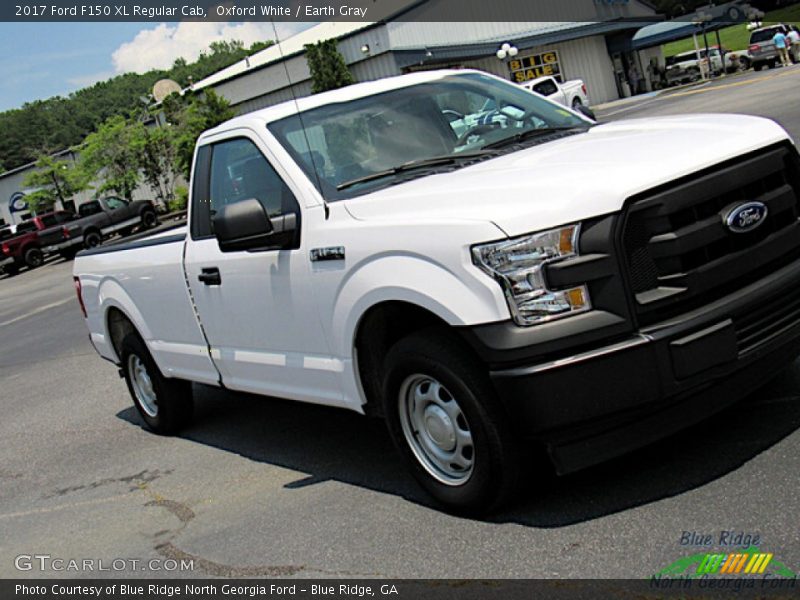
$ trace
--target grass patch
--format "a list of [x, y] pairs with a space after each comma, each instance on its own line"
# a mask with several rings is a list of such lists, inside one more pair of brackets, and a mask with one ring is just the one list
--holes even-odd
[[[724, 28], [719, 31], [723, 47], [729, 50], [740, 50], [747, 49], [749, 45], [750, 32], [746, 27], [746, 22]], [[763, 22], [764, 26], [774, 23], [785, 23], [800, 24], [800, 4], [796, 4], [766, 13]], [[665, 57], [688, 51], [694, 50], [693, 37], [689, 37], [668, 43], [663, 46], [663, 52]], [[707, 34], [710, 47], [716, 44], [716, 33], [711, 31]], [[701, 36], [698, 36], [698, 41], [701, 47], [705, 46]]]

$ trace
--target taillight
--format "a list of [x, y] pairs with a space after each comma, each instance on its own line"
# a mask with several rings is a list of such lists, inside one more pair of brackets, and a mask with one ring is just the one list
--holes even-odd
[[581, 88], [584, 95], [586, 95], [588, 94], [586, 84], [584, 83]]
[[68, 228], [67, 226], [63, 226], [62, 229], [63, 237], [68, 238], [70, 237], [70, 233]]
[[5, 254], [11, 254], [10, 249], [7, 243], [3, 243], [2, 246], [2, 252]]
[[761, 45], [756, 44], [749, 46], [749, 51], [752, 52], [757, 52], [761, 49], [760, 46]]
[[87, 318], [87, 312], [83, 301], [82, 294], [82, 288], [79, 277], [73, 277], [75, 290], [76, 292], [80, 308], [84, 318]]

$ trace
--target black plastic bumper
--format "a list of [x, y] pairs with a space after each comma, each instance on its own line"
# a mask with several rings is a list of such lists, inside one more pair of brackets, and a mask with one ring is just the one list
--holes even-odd
[[[508, 348], [507, 323], [471, 329], [464, 336], [491, 367], [492, 381], [522, 435], [546, 442], [558, 473], [571, 472], [629, 452], [706, 418], [759, 388], [800, 353], [800, 264], [792, 264], [732, 294], [701, 308], [602, 345], [582, 346], [578, 352], [507, 368], [497, 365], [499, 355], [518, 356], [519, 348]], [[572, 329], [567, 318], [563, 326]]]

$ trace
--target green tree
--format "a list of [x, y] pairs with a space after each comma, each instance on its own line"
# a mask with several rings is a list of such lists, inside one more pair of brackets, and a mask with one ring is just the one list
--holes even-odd
[[36, 169], [28, 173], [23, 180], [23, 185], [28, 188], [37, 188], [25, 196], [28, 206], [34, 213], [47, 208], [51, 208], [56, 201], [64, 203], [77, 193], [86, 188], [88, 182], [83, 173], [76, 169], [72, 161], [56, 158], [43, 153], [36, 162]]
[[13, 169], [36, 160], [40, 149], [47, 148], [57, 151], [75, 146], [110, 117], [118, 115], [126, 115], [141, 108], [140, 97], [149, 95], [155, 82], [163, 78], [172, 78], [184, 87], [191, 81], [199, 81], [207, 76], [273, 44], [273, 41], [257, 42], [246, 49], [240, 42], [219, 42], [214, 44], [193, 63], [178, 58], [169, 70], [152, 70], [144, 74], [126, 73], [73, 92], [66, 97], [55, 97], [25, 104], [21, 108], [0, 112], [0, 160], [7, 169]]
[[165, 207], [175, 198], [175, 172], [176, 150], [173, 131], [170, 127], [150, 126], [139, 123], [130, 125], [132, 134], [131, 139], [137, 159], [136, 165], [141, 171], [144, 178], [156, 197]]
[[184, 96], [183, 105], [177, 104], [177, 99], [173, 99], [165, 109], [168, 121], [175, 127], [175, 164], [179, 172], [188, 180], [190, 174], [191, 164], [196, 142], [201, 133], [233, 117], [235, 113], [230, 107], [230, 103], [223, 97], [215, 93], [213, 89], [208, 88], [203, 93], [186, 100]]
[[312, 81], [312, 93], [314, 94], [343, 87], [356, 82], [348, 68], [343, 56], [338, 50], [336, 39], [329, 39], [318, 43], [305, 45], [306, 57]]
[[144, 127], [143, 123], [130, 121], [121, 116], [114, 116], [105, 121], [96, 131], [87, 136], [79, 148], [80, 154], [80, 168], [87, 179], [102, 181], [97, 191], [101, 193], [106, 192], [113, 192], [128, 200], [132, 200], [132, 194], [140, 181], [139, 160], [136, 141], [141, 135], [136, 128]]

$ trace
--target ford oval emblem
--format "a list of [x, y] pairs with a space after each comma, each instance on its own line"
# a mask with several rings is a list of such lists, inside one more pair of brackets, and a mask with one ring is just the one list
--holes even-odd
[[732, 232], [739, 233], [744, 233], [752, 231], [761, 225], [765, 220], [768, 213], [768, 207], [762, 202], [753, 201], [738, 205], [728, 212], [725, 218], [725, 222], [727, 226]]

